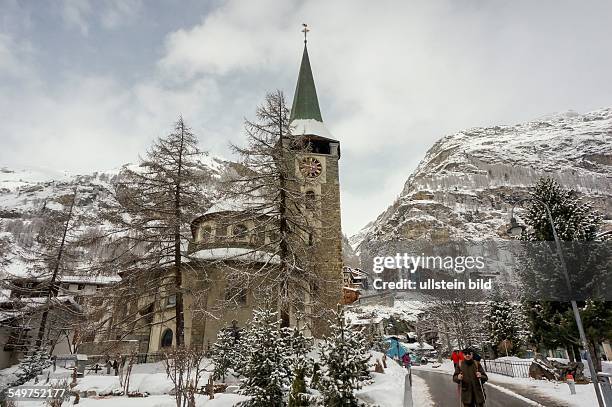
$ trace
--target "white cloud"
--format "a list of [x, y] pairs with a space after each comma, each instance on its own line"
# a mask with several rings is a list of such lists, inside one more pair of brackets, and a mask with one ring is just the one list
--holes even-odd
[[67, 27], [78, 29], [82, 35], [87, 36], [91, 25], [92, 21], [98, 21], [105, 29], [115, 29], [132, 22], [139, 14], [142, 8], [142, 0], [63, 0], [62, 17]]
[[63, 0], [62, 16], [65, 23], [69, 28], [76, 28], [80, 31], [82, 35], [87, 35], [89, 31], [89, 17], [92, 11], [90, 0]]
[[185, 79], [189, 79], [198, 74], [225, 74], [236, 70], [269, 69], [279, 63], [289, 62], [287, 50], [296, 44], [287, 33], [291, 30], [285, 22], [294, 13], [298, 3], [294, 1], [279, 1], [266, 0], [254, 2], [242, 2], [232, 1], [204, 17], [201, 24], [187, 29], [180, 29], [168, 35], [165, 44], [165, 54], [159, 63], [160, 68], [167, 73], [174, 75], [179, 74]]
[[106, 5], [101, 14], [100, 19], [103, 26], [108, 29], [114, 29], [127, 24], [132, 23], [142, 10], [143, 4], [142, 0], [106, 0]]
[[[14, 41], [14, 36], [0, 35], [0, 158], [79, 170], [96, 169], [132, 160], [148, 146], [151, 139], [167, 132], [180, 112], [200, 137], [205, 148], [225, 154], [227, 141], [241, 142], [242, 117], [250, 116], [266, 91], [281, 87], [291, 99], [301, 56], [301, 23], [310, 23], [309, 50], [323, 116], [333, 135], [342, 141], [342, 196], [344, 232], [353, 233], [393, 201], [409, 173], [433, 142], [445, 134], [473, 126], [516, 122], [570, 108], [580, 111], [610, 105], [612, 55], [606, 51], [612, 30], [606, 18], [612, 13], [612, 4], [595, 1], [587, 8], [578, 3], [538, 2], [466, 2], [332, 1], [226, 1], [192, 26], [184, 26], [166, 34], [164, 42], [155, 45], [159, 58], [142, 62], [149, 72], [126, 72], [131, 79], [99, 73], [96, 64], [71, 67], [71, 72], [48, 72], [36, 63], [36, 49], [29, 49], [27, 40]], [[89, 26], [96, 23], [109, 30], [137, 22], [147, 2], [110, 0], [100, 2], [64, 0], [63, 22], [90, 37], [91, 47], [100, 40]]]
[[3, 77], [9, 78], [21, 78], [26, 77], [31, 74], [30, 65], [34, 52], [30, 43], [26, 41], [17, 42], [11, 35], [0, 33], [0, 82]]

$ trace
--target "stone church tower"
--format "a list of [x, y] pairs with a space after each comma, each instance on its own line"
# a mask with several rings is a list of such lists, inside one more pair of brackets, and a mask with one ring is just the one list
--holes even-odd
[[294, 158], [295, 176], [304, 181], [301, 187], [307, 201], [313, 202], [315, 232], [312, 241], [316, 272], [321, 278], [311, 286], [311, 291], [323, 302], [321, 310], [311, 310], [315, 316], [312, 321], [313, 334], [317, 336], [326, 329], [329, 312], [316, 312], [334, 310], [342, 297], [342, 243], [339, 176], [340, 142], [333, 138], [323, 122], [312, 72], [307, 47], [305, 42], [302, 59], [291, 111], [290, 122], [292, 137], [302, 136], [308, 141], [310, 148], [308, 152], [299, 152]]

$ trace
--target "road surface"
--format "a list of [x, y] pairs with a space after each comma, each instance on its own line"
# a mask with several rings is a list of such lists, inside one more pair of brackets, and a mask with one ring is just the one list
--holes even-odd
[[[422, 370], [413, 369], [411, 373], [424, 379], [429, 387], [429, 391], [433, 399], [433, 402], [436, 407], [459, 407], [460, 406], [457, 384], [452, 381], [452, 377], [447, 374]], [[486, 407], [533, 407], [536, 403], [528, 403], [485, 384], [485, 389], [487, 396]], [[539, 404], [548, 407], [558, 407], [558, 404]]]

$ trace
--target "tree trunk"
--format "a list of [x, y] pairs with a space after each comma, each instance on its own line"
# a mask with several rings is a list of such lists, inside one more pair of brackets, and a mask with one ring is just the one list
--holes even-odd
[[[287, 280], [288, 276], [288, 259], [289, 251], [287, 239], [288, 239], [288, 225], [286, 211], [287, 211], [286, 184], [284, 169], [287, 157], [280, 156], [279, 185], [280, 189], [279, 200], [279, 212], [280, 252], [280, 256], [283, 278], [280, 289], [281, 290], [280, 301], [281, 327], [289, 327], [290, 323], [290, 316], [288, 299], [286, 297], [289, 288]], [[282, 104], [279, 111], [279, 139], [281, 155], [284, 150], [283, 145], [283, 136]]]
[[568, 345], [567, 347], [566, 345], [566, 351], [568, 355], [568, 357], [570, 362], [575, 362], [575, 358], [574, 354], [573, 347], [572, 345]]
[[175, 288], [176, 302], [175, 307], [176, 329], [176, 348], [184, 344], [184, 324], [182, 286], [182, 268], [181, 239], [180, 229], [181, 225], [181, 189], [182, 163], [184, 132], [184, 124], [181, 116], [180, 122], [181, 130], [181, 139], [179, 151], [178, 163], [177, 180], [175, 192], [175, 215], [174, 246], [175, 280]]
[[51, 277], [47, 300], [45, 309], [41, 317], [36, 343], [36, 348], [40, 348], [42, 346], [45, 334], [51, 300], [57, 296], [59, 288], [56, 283], [57, 278], [59, 271], [60, 265], [64, 250], [66, 238], [73, 212], [77, 190], [75, 186], [75, 188], [68, 215], [62, 233], [62, 237], [54, 266], [52, 277]]
[[582, 359], [579, 346], [576, 344], [572, 344], [572, 347], [576, 362], [582, 362]]
[[601, 372], [602, 371], [602, 367], [601, 358], [599, 353], [598, 344], [593, 340], [589, 340], [588, 342], [589, 348], [588, 352], [589, 351], [591, 355], [592, 361], [597, 372]]

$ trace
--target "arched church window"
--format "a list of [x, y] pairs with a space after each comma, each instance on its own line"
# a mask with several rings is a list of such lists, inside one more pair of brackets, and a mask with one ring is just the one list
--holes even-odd
[[268, 239], [270, 243], [279, 243], [280, 239], [280, 234], [275, 230], [269, 230], [268, 233]]
[[233, 237], [240, 239], [244, 239], [247, 235], [248, 228], [245, 225], [241, 224], [236, 224], [238, 225], [234, 225], [232, 229], [232, 233]]
[[201, 241], [204, 242], [209, 242], [213, 240], [212, 231], [212, 227], [210, 226], [205, 226], [201, 228]]
[[316, 207], [316, 195], [314, 191], [310, 190], [309, 190], [305, 192], [305, 205], [306, 209], [310, 210], [314, 210]]
[[161, 347], [164, 348], [170, 347], [172, 346], [173, 338], [173, 331], [168, 328], [163, 332], [161, 340]]

